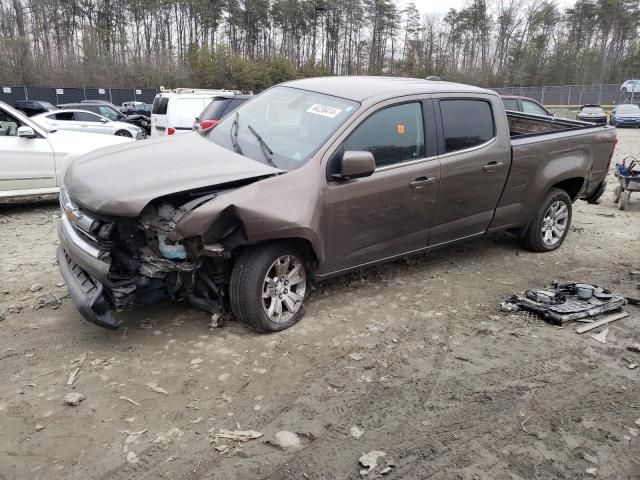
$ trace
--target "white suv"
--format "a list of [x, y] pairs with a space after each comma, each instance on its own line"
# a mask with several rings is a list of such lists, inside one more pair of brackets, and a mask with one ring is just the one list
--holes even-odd
[[155, 97], [152, 108], [151, 119], [151, 136], [155, 137], [159, 136], [170, 135], [192, 131], [194, 122], [196, 118], [210, 102], [215, 97], [222, 95], [226, 93], [232, 94], [235, 93], [227, 90], [209, 90], [180, 88], [170, 91], [162, 91]]
[[640, 93], [640, 80], [626, 80], [621, 86], [621, 92], [624, 96], [625, 95], [633, 93]]

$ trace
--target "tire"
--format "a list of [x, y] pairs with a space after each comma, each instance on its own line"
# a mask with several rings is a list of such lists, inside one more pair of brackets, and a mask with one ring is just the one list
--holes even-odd
[[539, 208], [521, 240], [523, 247], [534, 252], [547, 252], [552, 251], [560, 247], [564, 241], [570, 229], [572, 214], [572, 204], [571, 199], [565, 191], [557, 188], [552, 188], [546, 195], [542, 201]]
[[[308, 290], [307, 275], [304, 256], [291, 244], [284, 242], [275, 242], [246, 248], [239, 256], [233, 268], [230, 283], [230, 306], [235, 317], [260, 332], [275, 332], [284, 330], [296, 324], [304, 315], [304, 301]], [[278, 302], [280, 306], [278, 316]]]
[[132, 137], [131, 133], [125, 130], [119, 130], [114, 134], [117, 136], [132, 138]]
[[622, 190], [620, 186], [616, 186], [613, 193], [614, 193], [614, 203], [616, 203], [619, 201], [621, 194], [621, 192]]

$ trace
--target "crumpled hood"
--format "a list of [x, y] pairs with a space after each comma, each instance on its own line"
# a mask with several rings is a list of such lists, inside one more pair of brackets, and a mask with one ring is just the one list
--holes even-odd
[[153, 140], [145, 140], [116, 146], [87, 154], [74, 161], [67, 169], [64, 180], [64, 186], [70, 197], [79, 204], [93, 211], [109, 215], [136, 217], [148, 203], [158, 197], [200, 188], [280, 173], [284, 171], [232, 152], [210, 141], [196, 133], [191, 133]]

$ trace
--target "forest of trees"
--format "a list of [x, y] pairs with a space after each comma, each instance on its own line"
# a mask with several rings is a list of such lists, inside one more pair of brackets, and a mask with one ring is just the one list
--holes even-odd
[[489, 86], [613, 83], [640, 76], [640, 0], [581, 0], [565, 10], [550, 0], [468, 0], [466, 8], [422, 15], [412, 3], [402, 9], [392, 0], [0, 0], [0, 85], [38, 85], [124, 87], [190, 86], [259, 89], [292, 78], [319, 75], [374, 74], [413, 76], [439, 75], [444, 79]]

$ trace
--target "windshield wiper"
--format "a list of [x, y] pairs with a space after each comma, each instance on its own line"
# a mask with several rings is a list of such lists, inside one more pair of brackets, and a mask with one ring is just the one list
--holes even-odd
[[266, 159], [270, 165], [276, 167], [276, 165], [272, 158], [273, 152], [266, 142], [262, 138], [255, 130], [251, 125], [247, 125], [248, 130], [255, 136]]
[[236, 111], [234, 120], [231, 126], [230, 132], [231, 140], [234, 150], [237, 154], [243, 155], [242, 150], [237, 140], [238, 136], [238, 131], [239, 127], [238, 126], [239, 112]]

